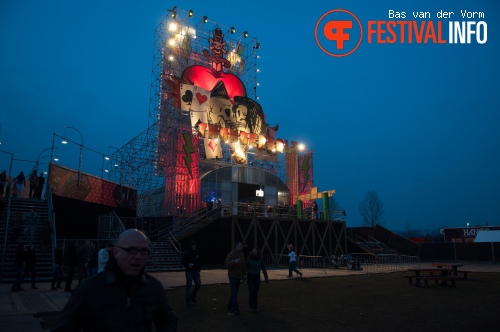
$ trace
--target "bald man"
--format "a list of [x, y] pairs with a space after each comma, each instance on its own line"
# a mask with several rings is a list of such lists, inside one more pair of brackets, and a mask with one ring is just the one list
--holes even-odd
[[92, 331], [152, 331], [152, 325], [155, 324], [155, 331], [177, 331], [177, 317], [169, 304], [164, 288], [158, 280], [144, 272], [144, 268], [149, 251], [149, 240], [142, 232], [136, 229], [130, 229], [123, 232], [119, 237], [106, 266], [105, 271], [85, 280], [74, 290], [59, 319], [52, 331]]

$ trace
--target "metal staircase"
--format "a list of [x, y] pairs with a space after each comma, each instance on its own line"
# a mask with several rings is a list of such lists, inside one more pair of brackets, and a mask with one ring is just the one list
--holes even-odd
[[[41, 250], [40, 239], [41, 228], [49, 221], [49, 213], [48, 202], [41, 200], [33, 200], [21, 198], [11, 198], [10, 207], [10, 221], [8, 231], [6, 220], [7, 213], [6, 208], [3, 212], [0, 225], [0, 237], [2, 240], [2, 254], [1, 279], [2, 283], [9, 283], [14, 281], [16, 275], [15, 270], [15, 255], [17, 244], [21, 243], [25, 245], [25, 251], [29, 248], [29, 244], [22, 230], [20, 233], [18, 241], [15, 244], [12, 240], [12, 227], [14, 219], [18, 211], [26, 215], [30, 212], [33, 205], [39, 216], [39, 222], [36, 226], [34, 242], [36, 253], [36, 263], [35, 267], [36, 281], [48, 281], [52, 279], [52, 245], [46, 253]], [[24, 282], [31, 282], [31, 276], [29, 276]]]

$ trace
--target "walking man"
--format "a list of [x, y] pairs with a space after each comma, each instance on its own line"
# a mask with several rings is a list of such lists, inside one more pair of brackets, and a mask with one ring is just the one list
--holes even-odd
[[225, 261], [225, 265], [228, 269], [228, 276], [230, 284], [231, 293], [229, 302], [227, 305], [228, 315], [238, 315], [240, 314], [237, 297], [241, 280], [246, 280], [247, 268], [244, 256], [242, 251], [244, 242], [240, 241], [236, 243], [235, 249], [228, 254]]
[[[188, 249], [184, 254], [182, 259], [182, 263], [185, 267], [186, 285], [186, 305], [190, 306], [192, 302], [197, 304], [196, 297], [197, 293], [201, 286], [200, 272], [201, 268], [201, 260], [200, 255], [196, 248], [196, 241], [191, 241]], [[192, 283], [195, 282], [195, 287], [193, 291], [191, 291]]]
[[34, 206], [31, 206], [31, 210], [26, 220], [26, 226], [24, 230], [25, 235], [29, 243], [33, 243], [34, 239], [36, 223], [37, 225], [39, 221], [39, 216], [37, 212], [35, 210]]

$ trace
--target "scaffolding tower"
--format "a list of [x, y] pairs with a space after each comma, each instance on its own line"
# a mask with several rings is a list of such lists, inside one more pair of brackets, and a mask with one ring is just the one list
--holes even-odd
[[[199, 195], [200, 177], [212, 170], [230, 165], [235, 166], [230, 157], [219, 160], [205, 160], [203, 139], [198, 139], [197, 134], [191, 126], [189, 112], [181, 111], [170, 96], [172, 90], [167, 81], [174, 77], [180, 77], [187, 67], [195, 65], [210, 67], [209, 60], [201, 54], [210, 47], [209, 40], [217, 28], [223, 32], [227, 51], [226, 57], [232, 65], [224, 72], [236, 75], [244, 84], [247, 97], [258, 101], [257, 88], [257, 62], [260, 43], [245, 31], [238, 31], [233, 27], [227, 27], [209, 20], [207, 16], [195, 15], [192, 10], [186, 11], [175, 8], [170, 9], [155, 31], [154, 37], [153, 66], [151, 74], [151, 83], [148, 128], [112, 154], [111, 159], [115, 167], [110, 168], [110, 178], [119, 183], [136, 188], [138, 192], [138, 216], [162, 216], [175, 215], [181, 205], [187, 214], [192, 214], [198, 209], [201, 203]], [[258, 160], [249, 153], [248, 163], [255, 167], [261, 168], [277, 176], [285, 182], [285, 157], [278, 154], [277, 158], [266, 160]], [[186, 149], [192, 149], [190, 156], [193, 166], [188, 169], [185, 162]], [[222, 148], [227, 151], [228, 147], [225, 143]]]

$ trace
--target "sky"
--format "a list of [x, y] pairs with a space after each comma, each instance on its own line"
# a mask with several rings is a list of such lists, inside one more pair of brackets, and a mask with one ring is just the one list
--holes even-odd
[[[270, 124], [280, 123], [279, 137], [302, 142], [314, 153], [314, 184], [319, 191], [336, 190], [335, 199], [346, 215], [347, 227], [363, 225], [358, 206], [368, 191], [375, 191], [384, 205], [382, 225], [393, 230], [463, 227], [467, 222], [471, 225], [500, 225], [500, 102], [498, 98], [500, 69], [500, 2], [490, 0], [439, 0], [261, 1], [143, 1], [5, 0], [0, 3], [0, 169], [9, 169], [10, 153], [13, 153], [12, 175], [31, 172], [34, 160], [40, 159], [40, 169], [46, 167], [55, 133], [104, 154], [113, 152], [113, 147], [121, 147], [147, 128], [155, 29], [173, 6], [207, 16], [212, 21], [246, 31], [261, 43], [258, 63], [259, 101]], [[452, 21], [484, 21], [487, 26], [487, 41], [480, 45], [473, 34], [471, 44], [376, 43], [376, 34], [372, 35], [372, 43], [368, 43], [368, 21], [389, 21], [389, 10], [406, 13], [406, 20], [423, 21], [412, 17], [414, 11], [428, 11], [432, 16], [425, 21], [443, 21], [443, 38], [448, 38], [448, 19], [435, 18], [438, 11], [454, 12]], [[355, 14], [365, 32], [359, 47], [349, 56], [335, 57], [327, 54], [318, 46], [315, 36], [316, 25], [322, 16], [334, 9], [343, 9]], [[102, 165], [86, 151], [82, 168], [91, 173], [102, 172]], [[67, 154], [68, 166], [76, 168], [78, 149], [70, 152], [58, 145], [58, 155]], [[461, 18], [460, 10], [484, 12], [484, 19]], [[319, 42], [332, 53], [334, 41], [328, 41], [319, 33]], [[331, 12], [327, 18], [346, 19], [340, 14]], [[353, 48], [354, 36], [345, 47]]]

